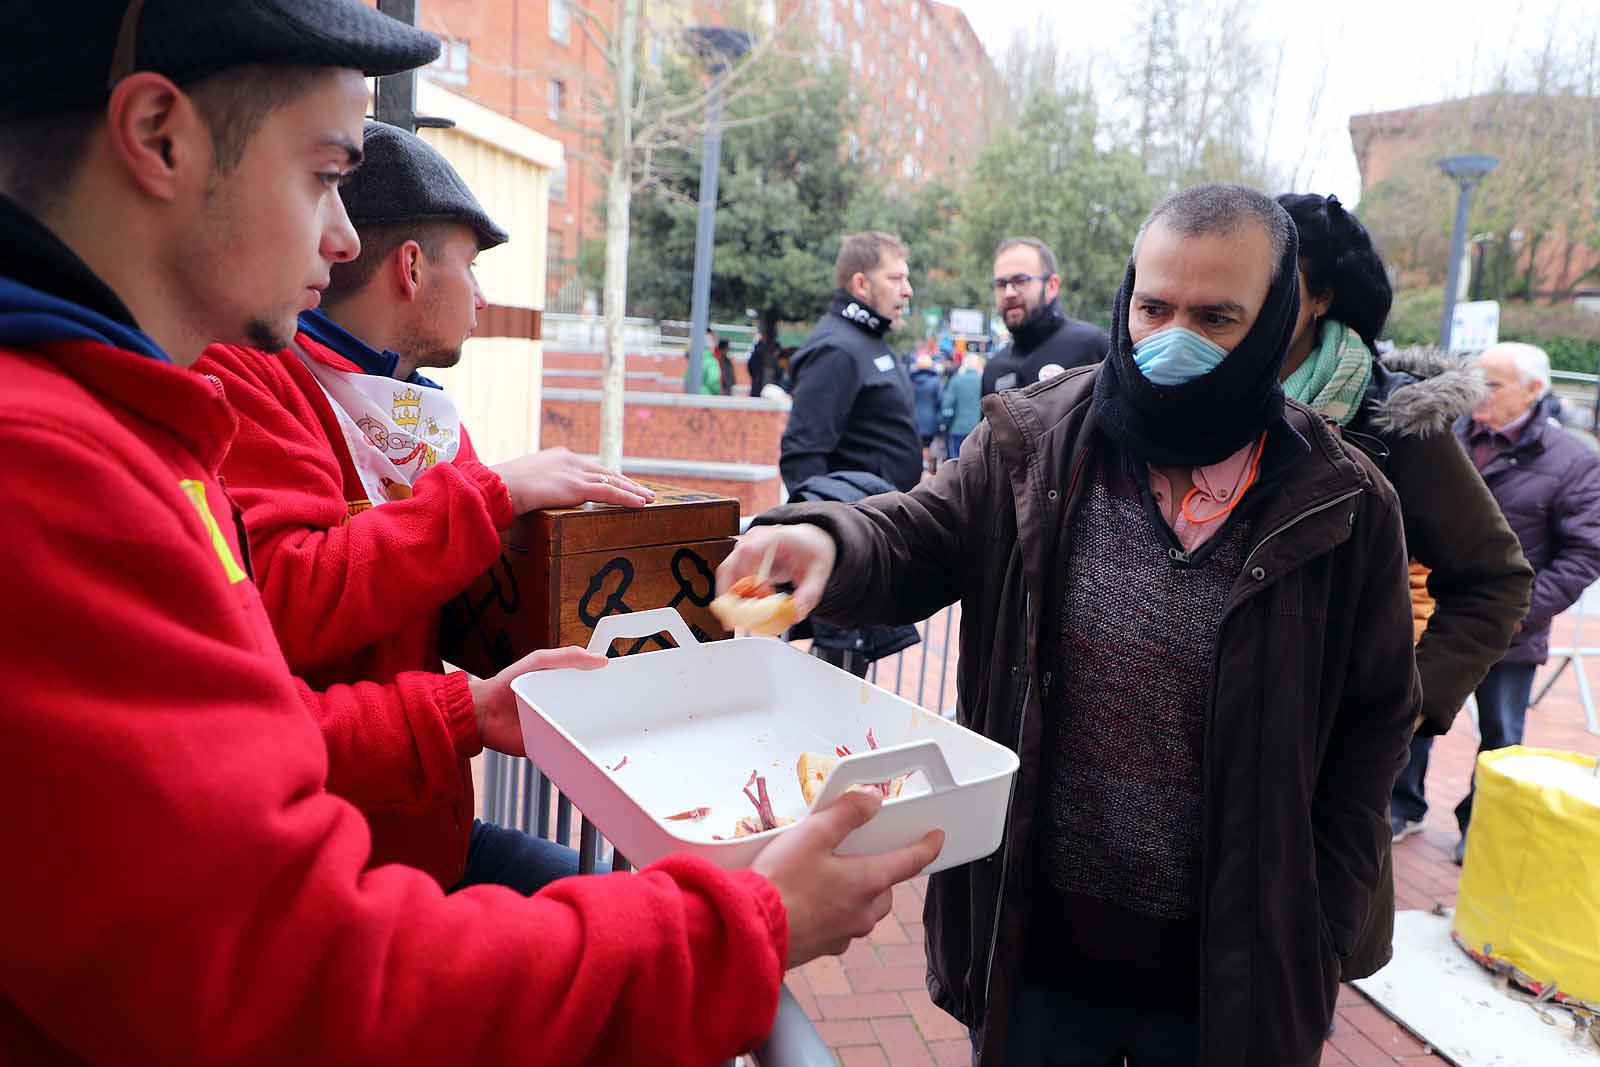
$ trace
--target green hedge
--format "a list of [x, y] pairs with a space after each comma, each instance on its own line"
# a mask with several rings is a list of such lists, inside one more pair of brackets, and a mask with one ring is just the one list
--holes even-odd
[[[1507, 302], [1502, 305], [1500, 339], [1535, 344], [1547, 352], [1554, 370], [1595, 373], [1600, 361], [1600, 316], [1586, 315], [1569, 306], [1555, 307]], [[1442, 289], [1431, 288], [1398, 292], [1383, 336], [1398, 346], [1437, 344], [1440, 318], [1442, 314]]]

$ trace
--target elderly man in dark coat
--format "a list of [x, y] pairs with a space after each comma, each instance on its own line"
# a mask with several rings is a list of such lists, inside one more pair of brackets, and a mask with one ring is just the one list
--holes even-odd
[[[1521, 743], [1535, 671], [1547, 660], [1551, 621], [1571, 606], [1600, 574], [1600, 458], [1551, 418], [1550, 368], [1547, 353], [1531, 344], [1503, 343], [1486, 350], [1479, 359], [1488, 392], [1473, 414], [1458, 420], [1454, 429], [1507, 518], [1535, 572], [1531, 606], [1507, 652], [1476, 690], [1481, 752]], [[1399, 839], [1418, 829], [1427, 807], [1423, 785], [1433, 737], [1419, 736], [1412, 742], [1410, 763], [1397, 781], [1392, 802]], [[1474, 795], [1472, 788], [1455, 809], [1462, 836], [1455, 849], [1455, 862], [1462, 863]]]

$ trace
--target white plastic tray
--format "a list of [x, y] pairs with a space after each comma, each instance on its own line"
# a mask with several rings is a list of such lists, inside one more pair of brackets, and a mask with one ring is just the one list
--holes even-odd
[[[803, 750], [832, 755], [839, 744], [851, 749], [824, 782], [819, 807], [857, 783], [882, 781], [917, 770], [898, 798], [887, 800], [876, 817], [847, 837], [840, 852], [873, 853], [909, 844], [937, 826], [946, 832], [945, 845], [930, 871], [945, 870], [989, 855], [1001, 844], [1018, 759], [1011, 750], [777, 640], [753, 637], [700, 644], [674, 609], [657, 609], [601, 619], [589, 647], [602, 652], [615, 640], [667, 632], [680, 647], [622, 657], [593, 672], [564, 669], [527, 674], [514, 680], [526, 748], [539, 767], [631, 862], [643, 865], [675, 852], [695, 854], [731, 870], [746, 867], [783, 828], [733, 840], [735, 822], [756, 812], [742, 791], [753, 769], [765, 777], [775, 815], [800, 820], [807, 812], [794, 771]], [[712, 808], [700, 821], [667, 821], [664, 816], [698, 807]], [[868, 727], [880, 748], [868, 751]]]

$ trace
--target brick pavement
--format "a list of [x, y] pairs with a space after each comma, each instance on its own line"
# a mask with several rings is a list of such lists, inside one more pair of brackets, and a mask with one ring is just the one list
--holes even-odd
[[[921, 980], [926, 966], [921, 920], [923, 879], [897, 889], [893, 911], [870, 937], [855, 944], [842, 958], [819, 960], [789, 975], [788, 985], [845, 1067], [965, 1067], [971, 1059], [964, 1028], [930, 1003]], [[1452, 808], [1465, 790], [1476, 749], [1476, 736], [1464, 714], [1450, 733], [1435, 743], [1427, 786], [1432, 803], [1423, 832], [1396, 846], [1397, 903], [1401, 909], [1430, 908], [1439, 903], [1454, 905], [1459, 870], [1449, 859], [1457, 838]], [[1322, 1067], [1373, 1067], [1390, 1064], [1434, 1065], [1448, 1062], [1405, 1031], [1351, 986], [1340, 989], [1335, 1030], [1325, 1048]], [[1527, 744], [1595, 753], [1600, 750], [1600, 738], [1587, 733], [1572, 670], [1567, 671], [1545, 701], [1529, 713]], [[892, 661], [879, 672], [878, 684], [895, 687], [914, 700], [920, 678], [927, 707], [953, 706], [954, 680], [951, 672], [941, 705], [933, 673], [942, 652], [944, 621], [936, 615], [928, 648], [911, 652], [903, 672]], [[1554, 644], [1570, 642], [1570, 621], [1558, 621]], [[1600, 662], [1589, 667], [1590, 682], [1600, 693]], [[921, 672], [923, 651], [928, 652], [929, 672]]]

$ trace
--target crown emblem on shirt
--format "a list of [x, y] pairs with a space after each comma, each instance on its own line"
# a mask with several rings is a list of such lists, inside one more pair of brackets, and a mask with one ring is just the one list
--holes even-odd
[[399, 427], [410, 432], [415, 432], [420, 422], [422, 399], [420, 393], [413, 389], [408, 388], [394, 394], [392, 409], [393, 421]]

